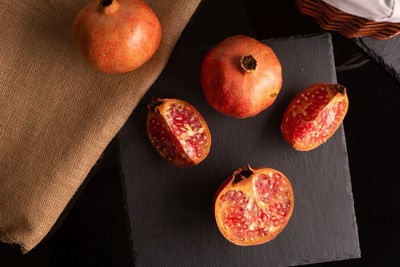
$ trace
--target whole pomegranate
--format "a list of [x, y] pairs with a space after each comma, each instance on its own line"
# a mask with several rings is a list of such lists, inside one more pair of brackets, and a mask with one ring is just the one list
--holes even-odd
[[249, 165], [248, 168], [240, 168], [233, 173], [221, 186], [215, 195], [214, 204], [214, 209], [216, 221], [220, 231], [227, 240], [237, 245], [245, 246], [261, 244], [269, 241], [275, 238], [284, 228], [287, 224], [293, 212], [294, 202], [293, 190], [289, 181], [282, 173], [276, 170], [268, 168], [252, 169]]
[[144, 1], [140, 0], [97, 0], [90, 3], [81, 10], [77, 15], [73, 23], [72, 34], [74, 44], [78, 51], [88, 63], [97, 69], [103, 72], [114, 73], [122, 73], [134, 70], [139, 67], [151, 58], [157, 49], [159, 45], [161, 37], [161, 25], [156, 15]]
[[201, 70], [201, 82], [206, 98], [212, 107], [224, 114], [238, 118], [245, 118], [254, 116], [267, 108], [273, 103], [281, 89], [282, 83], [281, 65], [272, 49], [266, 45], [250, 37], [241, 35], [236, 35], [225, 40], [212, 49], [204, 58]]
[[165, 160], [173, 165], [183, 167], [192, 166], [199, 163], [206, 158], [209, 152], [211, 144], [211, 135], [208, 127], [205, 121], [201, 115], [193, 106], [186, 102], [176, 99], [165, 99], [153, 98], [148, 106], [147, 129], [148, 136], [152, 145], [156, 150]]
[[309, 87], [297, 95], [290, 103], [284, 114], [281, 126], [282, 133], [286, 141], [295, 149], [301, 151], [307, 151], [315, 148], [325, 142], [333, 135], [340, 125], [344, 118], [347, 112], [349, 104], [345, 86], [338, 84], [319, 83]]

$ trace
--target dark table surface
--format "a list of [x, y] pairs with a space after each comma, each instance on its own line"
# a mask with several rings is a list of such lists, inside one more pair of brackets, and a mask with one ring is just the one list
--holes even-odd
[[[281, 117], [292, 98], [304, 88], [319, 82], [337, 83], [330, 33], [285, 37], [265, 41], [275, 52], [282, 66], [283, 82], [279, 95], [271, 107], [253, 118], [238, 120], [216, 112], [206, 101], [201, 86], [199, 72], [203, 59], [209, 48], [193, 48], [176, 50], [164, 71], [143, 98], [118, 135], [122, 178], [126, 194], [127, 212], [131, 227], [132, 251], [137, 266], [281, 266], [359, 258], [360, 251], [344, 132], [342, 125], [324, 145], [307, 153], [298, 152], [285, 142], [280, 129]], [[249, 163], [254, 169], [262, 166], [278, 169], [286, 175], [291, 182], [294, 193], [294, 212], [283, 232], [269, 244], [247, 247], [236, 246], [225, 240], [218, 230], [211, 207], [215, 191], [235, 169]], [[148, 103], [152, 97], [163, 97], [183, 99], [194, 105], [206, 120], [212, 136], [211, 151], [204, 162], [189, 168], [177, 168], [163, 161], [147, 140], [145, 125]], [[180, 75], [183, 68], [186, 75]]]
[[[400, 201], [400, 176], [397, 171], [398, 153], [400, 149], [400, 128], [398, 124], [400, 112], [397, 103], [400, 96], [400, 84], [379, 65], [368, 59], [358, 47], [350, 40], [333, 33], [333, 42], [338, 82], [346, 85], [351, 104], [344, 122], [360, 242], [362, 255], [361, 259], [319, 264], [325, 266], [400, 266], [400, 253], [397, 241], [400, 237], [400, 215], [397, 206]], [[0, 244], [0, 266], [131, 266], [132, 262], [130, 254], [127, 221], [119, 171], [118, 154], [115, 143], [119, 140], [113, 140], [87, 180], [46, 239], [27, 255], [22, 255], [16, 247]], [[321, 28], [311, 18], [301, 14], [292, 0], [275, 1], [255, 0], [221, 0], [217, 1], [203, 0], [181, 37], [176, 49], [196, 47], [212, 46], [229, 36], [240, 33], [250, 35], [258, 39], [266, 39], [301, 34], [321, 32]]]

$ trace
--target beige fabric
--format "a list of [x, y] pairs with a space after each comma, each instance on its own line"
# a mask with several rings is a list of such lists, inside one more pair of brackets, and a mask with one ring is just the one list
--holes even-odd
[[127, 74], [103, 74], [86, 65], [76, 52], [71, 41], [71, 25], [76, 14], [89, 0], [0, 0], [0, 204], [0, 228], [2, 241], [21, 245], [23, 251], [29, 251], [38, 244], [49, 231], [69, 201], [105, 148], [125, 122], [140, 99], [162, 71], [178, 38], [201, 0], [146, 0], [159, 17], [163, 30], [163, 35], [160, 47], [153, 58], [138, 70]]

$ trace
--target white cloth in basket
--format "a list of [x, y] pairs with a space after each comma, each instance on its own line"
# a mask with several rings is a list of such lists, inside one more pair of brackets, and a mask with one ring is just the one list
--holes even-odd
[[339, 9], [339, 10], [375, 21], [383, 21], [387, 22], [400, 23], [400, 0], [323, 0], [327, 3]]

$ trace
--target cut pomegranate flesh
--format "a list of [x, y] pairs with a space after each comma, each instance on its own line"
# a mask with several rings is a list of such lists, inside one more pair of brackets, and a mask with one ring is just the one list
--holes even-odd
[[149, 111], [147, 119], [147, 131], [151, 144], [164, 159], [173, 165], [185, 167], [194, 165], [202, 161], [209, 153], [211, 142], [211, 135], [204, 119], [196, 109], [188, 103], [177, 99], [153, 99], [148, 107]]
[[[240, 172], [246, 171], [242, 168], [235, 172], [233, 176], [229, 178], [228, 182], [221, 188], [215, 201], [215, 214], [218, 227], [224, 236], [230, 241], [238, 245], [254, 245], [268, 242], [281, 232], [286, 225], [293, 211], [293, 192], [290, 183], [283, 174], [275, 170], [267, 168], [253, 170], [249, 167], [250, 172], [247, 177], [243, 176]], [[237, 182], [237, 175], [241, 176], [241, 181]]]
[[318, 146], [327, 141], [334, 133], [338, 129], [346, 114], [348, 106], [348, 100], [345, 88], [339, 84], [333, 85], [321, 83], [311, 86], [296, 96], [289, 105], [283, 117], [281, 128], [284, 138], [297, 150], [305, 151], [310, 150]]

